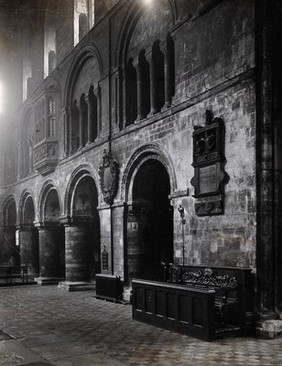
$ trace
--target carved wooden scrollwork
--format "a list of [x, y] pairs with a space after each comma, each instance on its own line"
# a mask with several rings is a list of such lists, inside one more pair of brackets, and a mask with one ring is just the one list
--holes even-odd
[[118, 183], [118, 163], [112, 158], [111, 154], [104, 150], [102, 159], [102, 163], [99, 167], [100, 186], [104, 199], [105, 203], [110, 204], [108, 205], [112, 204], [114, 198], [116, 194]]
[[198, 216], [213, 215], [224, 214], [224, 187], [228, 180], [228, 176], [224, 169], [225, 163], [225, 156], [224, 152], [225, 142], [225, 127], [224, 122], [220, 117], [213, 118], [212, 112], [208, 110], [206, 112], [206, 122], [205, 126], [195, 126], [193, 136], [193, 157], [194, 177], [190, 180], [195, 189], [194, 198], [196, 199], [195, 206], [195, 211]]

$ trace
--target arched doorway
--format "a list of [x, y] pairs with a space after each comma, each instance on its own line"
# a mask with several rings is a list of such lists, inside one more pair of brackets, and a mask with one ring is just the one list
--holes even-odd
[[141, 278], [153, 280], [162, 280], [162, 267], [161, 262], [173, 262], [173, 211], [168, 197], [170, 193], [170, 183], [167, 171], [163, 164], [158, 159], [150, 158], [143, 162], [133, 176], [132, 189], [132, 202], [128, 205], [127, 226], [127, 265], [126, 272], [129, 282], [134, 278]]
[[21, 213], [21, 223], [18, 229], [17, 233], [19, 242], [21, 261], [21, 265], [29, 265], [29, 274], [33, 276], [38, 276], [39, 270], [39, 254], [38, 231], [34, 225], [35, 216], [35, 212], [33, 200], [30, 194], [26, 193], [24, 197], [22, 202]]
[[43, 198], [41, 204], [41, 218], [42, 224], [38, 227], [39, 235], [39, 251], [40, 273], [40, 278], [46, 278], [56, 282], [65, 277], [65, 244], [64, 229], [59, 220], [61, 211], [58, 193], [55, 187], [51, 183], [44, 189]]
[[70, 221], [65, 228], [66, 254], [66, 281], [74, 282], [81, 281], [85, 282], [94, 280], [96, 273], [100, 273], [101, 268], [100, 259], [100, 226], [99, 217], [97, 209], [98, 203], [98, 196], [95, 182], [91, 175], [86, 171], [79, 173], [72, 182], [70, 193]]
[[4, 217], [3, 224], [4, 222], [2, 247], [0, 253], [0, 263], [5, 264], [16, 266], [20, 265], [20, 257], [19, 248], [16, 241], [16, 227], [17, 217], [16, 204], [14, 198], [9, 198], [4, 206], [3, 211]]

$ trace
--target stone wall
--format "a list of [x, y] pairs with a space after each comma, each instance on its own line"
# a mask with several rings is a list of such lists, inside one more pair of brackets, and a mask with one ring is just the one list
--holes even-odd
[[[34, 198], [35, 210], [35, 221], [41, 220], [40, 198], [48, 181], [57, 189], [60, 202], [60, 216], [70, 215], [68, 207], [70, 198], [68, 189], [77, 172], [84, 167], [94, 178], [98, 193], [101, 236], [101, 253], [105, 247], [110, 255], [109, 263], [114, 263], [113, 273], [124, 276], [124, 243], [126, 239], [125, 211], [124, 204], [128, 204], [129, 181], [124, 182], [128, 168], [135, 156], [144, 156], [154, 150], [154, 156], [165, 160], [171, 184], [171, 194], [176, 194], [171, 200], [174, 210], [174, 251], [175, 261], [180, 263], [182, 256], [182, 230], [178, 208], [180, 204], [185, 208], [187, 222], [185, 226], [185, 262], [189, 263], [255, 267], [256, 243], [256, 219], [255, 142], [256, 120], [255, 116], [254, 51], [254, 24], [253, 3], [240, 0], [212, 2], [210, 8], [201, 8], [199, 2], [175, 2], [179, 6], [177, 12], [168, 0], [157, 1], [161, 11], [153, 13], [160, 15], [151, 17], [146, 13], [128, 35], [126, 26], [131, 23], [130, 10], [131, 2], [122, 2], [111, 17], [111, 30], [107, 21], [98, 22], [83, 40], [64, 58], [67, 49], [60, 51], [62, 61], [56, 70], [42, 82], [41, 71], [35, 74], [37, 88], [26, 103], [14, 115], [20, 126], [27, 104], [32, 106], [53, 79], [58, 84], [62, 110], [59, 114], [59, 140], [60, 160], [54, 172], [44, 177], [35, 172], [15, 185], [1, 188], [0, 207], [9, 195], [14, 194], [17, 208], [23, 191], [28, 189]], [[159, 38], [165, 39], [169, 30], [175, 44], [175, 94], [172, 99], [172, 106], [127, 127], [121, 129], [120, 116], [122, 112], [123, 88], [116, 85], [113, 76], [123, 65], [124, 60], [120, 55], [120, 49], [125, 42], [125, 37], [132, 37], [128, 57], [139, 47], [147, 47], [156, 36], [156, 29], [160, 30]], [[226, 171], [230, 179], [225, 187], [225, 211], [223, 215], [199, 217], [195, 214], [193, 193], [194, 189], [190, 182], [194, 174], [192, 163], [192, 135], [194, 126], [204, 125], [205, 109], [211, 110], [215, 117], [221, 117], [225, 124], [225, 141]], [[91, 72], [91, 61], [82, 77], [78, 64], [85, 50], [94, 46], [102, 67], [99, 83], [102, 97], [102, 130], [98, 139], [92, 144], [70, 156], [65, 155], [65, 135], [66, 131], [64, 109], [68, 108], [66, 97], [74, 80], [86, 85], [97, 73], [97, 63]], [[112, 210], [104, 204], [99, 184], [98, 170], [101, 163], [103, 149], [110, 150], [119, 164], [119, 186]], [[190, 196], [178, 197], [176, 192], [187, 191], [188, 187]], [[77, 79], [73, 80], [73, 71], [77, 65]], [[162, 26], [164, 19], [168, 19], [168, 29]], [[111, 257], [111, 245], [114, 245], [113, 261]], [[40, 45], [40, 31], [35, 41]], [[152, 22], [155, 26], [143, 27]], [[39, 58], [34, 61], [39, 68]], [[122, 78], [117, 78], [118, 82], [122, 83]], [[128, 179], [134, 179], [129, 173]], [[69, 33], [66, 40], [69, 44]]]

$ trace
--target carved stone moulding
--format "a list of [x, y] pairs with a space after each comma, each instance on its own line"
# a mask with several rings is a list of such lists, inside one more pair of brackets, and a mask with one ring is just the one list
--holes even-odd
[[196, 199], [195, 204], [195, 213], [199, 216], [224, 214], [224, 188], [229, 179], [228, 175], [225, 171], [225, 165], [226, 161], [225, 156], [225, 129], [224, 122], [220, 117], [213, 118], [212, 112], [208, 110], [206, 112], [206, 121], [205, 126], [195, 126], [193, 134], [193, 159], [194, 175], [191, 181], [192, 186], [194, 186], [195, 190], [193, 197]]
[[55, 141], [51, 140], [51, 141], [44, 140], [38, 144], [34, 147], [34, 167], [40, 174], [44, 176], [53, 172], [55, 169], [58, 163], [58, 143], [55, 139]]
[[116, 194], [118, 185], [118, 163], [112, 158], [111, 154], [104, 149], [102, 160], [102, 162], [99, 168], [100, 185], [104, 200], [108, 205], [111, 205]]
[[222, 199], [217, 199], [219, 200], [213, 200], [205, 202], [195, 202], [195, 209], [197, 216], [215, 215], [219, 215], [224, 213], [223, 208], [223, 203]]

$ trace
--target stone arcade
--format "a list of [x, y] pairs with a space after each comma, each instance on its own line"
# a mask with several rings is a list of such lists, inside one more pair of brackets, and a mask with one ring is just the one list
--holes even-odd
[[92, 283], [98, 273], [120, 276], [125, 285], [124, 297], [128, 298], [132, 278], [163, 280], [162, 261], [177, 264], [246, 268], [252, 269], [256, 329], [258, 334], [268, 334], [269, 324], [275, 324], [274, 334], [279, 334], [282, 305], [282, 247], [279, 239], [282, 235], [281, 110], [281, 40], [282, 8], [277, 0], [150, 0], [97, 0], [23, 1], [1, 0], [0, 29], [1, 54], [0, 59], [1, 106], [0, 183], [0, 264], [29, 265], [31, 274], [40, 284], [59, 283], [61, 288], [72, 289], [77, 285]]

